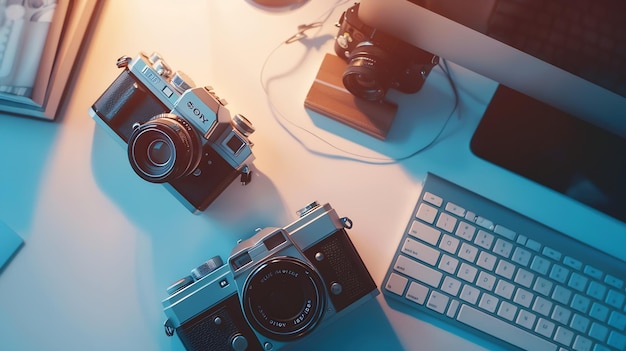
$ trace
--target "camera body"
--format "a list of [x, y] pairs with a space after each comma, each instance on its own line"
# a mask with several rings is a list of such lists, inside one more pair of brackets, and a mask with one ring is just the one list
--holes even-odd
[[224, 100], [219, 98], [210, 87], [194, 87], [190, 78], [180, 71], [173, 71], [157, 52], [150, 55], [140, 53], [135, 59], [126, 56], [119, 58], [116, 65], [124, 70], [90, 108], [89, 113], [95, 121], [127, 146], [129, 161], [134, 171], [143, 179], [155, 183], [162, 183], [192, 212], [204, 211], [239, 175], [244, 186], [251, 180], [251, 172], [246, 163], [253, 159], [251, 148], [253, 144], [247, 137], [255, 131], [253, 125], [242, 115], [231, 116]]
[[334, 45], [335, 53], [347, 62], [348, 66], [344, 72], [342, 79], [345, 87], [354, 95], [367, 100], [376, 101], [382, 100], [390, 87], [407, 94], [419, 92], [432, 68], [438, 64], [439, 57], [431, 53], [407, 43], [400, 39], [369, 26], [361, 21], [358, 16], [359, 3], [356, 3], [342, 14], [338, 23], [339, 29]]
[[165, 324], [166, 333], [171, 336], [176, 332], [187, 350], [244, 350], [261, 351], [278, 350], [307, 336], [320, 325], [326, 325], [336, 318], [358, 307], [380, 293], [376, 285], [344, 229], [351, 227], [351, 220], [339, 217], [329, 203], [322, 206], [314, 202], [301, 210], [299, 219], [283, 228], [266, 228], [259, 231], [251, 238], [241, 242], [234, 248], [226, 264], [217, 256], [192, 271], [191, 275], [178, 281], [168, 288], [169, 297], [162, 302], [167, 320]]

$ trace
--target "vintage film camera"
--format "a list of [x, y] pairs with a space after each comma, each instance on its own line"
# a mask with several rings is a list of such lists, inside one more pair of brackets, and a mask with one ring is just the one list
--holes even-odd
[[141, 178], [154, 183], [162, 183], [192, 212], [204, 211], [238, 175], [245, 186], [251, 179], [251, 172], [246, 163], [254, 158], [251, 151], [252, 144], [248, 137], [255, 129], [244, 116], [238, 114], [232, 117], [223, 100], [218, 97], [210, 87], [193, 87], [193, 83], [183, 72], [173, 71], [157, 52], [149, 55], [142, 53], [133, 59], [124, 55], [116, 63], [123, 71], [89, 110], [90, 115], [101, 125], [118, 137], [127, 145], [129, 161], [133, 169]]
[[233, 250], [225, 265], [218, 255], [192, 271], [192, 275], [178, 281], [168, 288], [169, 297], [162, 301], [166, 317], [165, 328], [168, 335], [177, 334], [188, 351], [196, 350], [275, 351], [301, 340], [319, 326], [324, 325], [356, 308], [377, 295], [379, 291], [345, 230], [353, 224], [348, 218], [339, 218], [334, 209], [328, 204], [321, 206], [315, 202], [300, 210], [300, 219], [283, 228], [264, 228], [249, 239], [239, 243]]
[[348, 65], [343, 74], [342, 80], [346, 89], [356, 96], [366, 100], [379, 101], [383, 99], [389, 89], [393, 88], [404, 93], [415, 93], [420, 90], [425, 80], [434, 66], [438, 65], [439, 57], [367, 25], [360, 20], [358, 16], [359, 3], [356, 4], [343, 13], [338, 24], [339, 28], [334, 47], [337, 55], [347, 61]]

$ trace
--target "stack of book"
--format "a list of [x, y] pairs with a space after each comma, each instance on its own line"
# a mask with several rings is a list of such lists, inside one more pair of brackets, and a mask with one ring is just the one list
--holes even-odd
[[0, 0], [0, 114], [7, 114], [54, 120], [61, 106], [83, 42], [100, 7], [102, 0], [44, 0], [32, 1]]

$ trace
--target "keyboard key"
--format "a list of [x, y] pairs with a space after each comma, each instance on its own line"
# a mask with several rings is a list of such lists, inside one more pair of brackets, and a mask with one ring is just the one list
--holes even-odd
[[619, 330], [623, 330], [626, 329], [626, 315], [623, 314], [616, 311], [612, 311], [610, 316], [609, 319], [608, 324], [613, 327], [614, 327]]
[[446, 276], [443, 282], [441, 287], [442, 291], [443, 291], [453, 296], [457, 296], [461, 286], [461, 282], [449, 276]]
[[476, 284], [480, 287], [486, 290], [491, 291], [495, 285], [496, 281], [496, 277], [483, 271], [482, 270], [479, 274]]
[[479, 290], [474, 287], [470, 285], [464, 285], [461, 292], [460, 298], [465, 301], [473, 305], [477, 302], [480, 292]]
[[442, 277], [442, 273], [438, 271], [427, 266], [417, 262], [405, 256], [399, 255], [394, 266], [394, 269], [422, 282], [434, 287], [438, 287], [441, 281]]
[[439, 245], [439, 247], [443, 250], [448, 252], [452, 254], [455, 254], [459, 245], [459, 239], [456, 238], [446, 234], [447, 235], [444, 235]]
[[441, 232], [418, 221], [413, 221], [413, 222], [409, 231], [409, 235], [422, 240], [434, 246], [438, 243]]
[[512, 241], [514, 241], [516, 236], [516, 232], [508, 228], [501, 225], [496, 225], [494, 229], [494, 232]]
[[553, 303], [546, 299], [541, 297], [537, 297], [534, 302], [533, 305], [532, 309], [535, 313], [540, 314], [546, 316], [546, 317], [550, 315], [552, 309]]
[[532, 283], [534, 279], [534, 274], [530, 272], [523, 269], [519, 269], [515, 277], [514, 281], [519, 284], [527, 288], [530, 288]]
[[476, 232], [476, 228], [470, 224], [466, 222], [462, 221], [464, 222], [460, 222], [455, 233], [455, 235], [456, 235], [468, 241], [472, 241], [475, 233]]
[[459, 321], [496, 337], [525, 350], [542, 351], [557, 351], [556, 344], [551, 343], [539, 337], [515, 327], [486, 313], [466, 305], [462, 305], [459, 311], [457, 318]]
[[556, 250], [553, 249], [549, 247], [544, 247], [542, 253], [547, 257], [552, 259], [556, 261], [560, 261], [562, 254]]
[[573, 345], [573, 349], [576, 351], [591, 351], [591, 348], [593, 344], [589, 339], [582, 336], [578, 335], [575, 340]]
[[605, 277], [604, 281], [608, 284], [618, 289], [621, 289], [624, 285], [624, 281], [620, 279], [609, 274], [608, 273]]
[[438, 212], [437, 209], [424, 203], [422, 203], [419, 207], [417, 212], [416, 217], [424, 221], [424, 222], [432, 224], [434, 221]]
[[499, 299], [492, 295], [484, 293], [481, 297], [479, 304], [479, 307], [487, 311], [488, 312], [494, 313], [499, 302]]
[[429, 192], [425, 192], [423, 198], [423, 200], [438, 207], [439, 207], [442, 205], [443, 201], [444, 200], [440, 197], [436, 195]]
[[464, 242], [461, 246], [458, 255], [461, 259], [463, 259], [469, 262], [474, 262], [475, 258], [478, 253], [478, 249], [475, 247], [469, 244]]
[[499, 316], [506, 319], [510, 321], [513, 321], [517, 311], [517, 307], [514, 305], [506, 301], [503, 301], [500, 306], [498, 310], [498, 316]]
[[473, 283], [477, 273], [477, 269], [473, 266], [469, 265], [465, 263], [462, 263], [457, 274], [458, 277], [470, 283]]
[[515, 266], [509, 262], [502, 260], [500, 260], [497, 266], [496, 270], [496, 274], [497, 274], [508, 279], [511, 279], [513, 275], [515, 270]]
[[482, 227], [493, 231], [495, 227], [494, 223], [490, 220], [480, 216], [477, 216], [475, 219], [475, 223], [480, 226]]
[[552, 295], [552, 298], [556, 301], [561, 303], [565, 305], [569, 305], [569, 302], [572, 295], [572, 291], [562, 286], [557, 286], [554, 291]]
[[564, 325], [568, 325], [570, 317], [571, 317], [572, 313], [570, 310], [560, 305], [557, 305], [554, 309], [551, 316], [552, 319]]
[[576, 290], [581, 292], [585, 289], [588, 279], [580, 274], [576, 273], [573, 273], [570, 278], [568, 284], [568, 286]]
[[602, 325], [599, 324], [594, 322], [591, 326], [589, 333], [589, 336], [594, 339], [598, 341], [603, 342], [605, 341], [608, 335], [608, 329]]
[[579, 314], [574, 314], [574, 315], [570, 323], [570, 327], [575, 330], [581, 333], [585, 333], [586, 332], [589, 325], [590, 321], [588, 318], [584, 317]]
[[490, 250], [494, 240], [494, 236], [491, 234], [485, 231], [481, 230], [479, 230], [477, 235], [474, 241], [475, 244], [487, 250]]
[[536, 320], [536, 316], [528, 311], [524, 310], [521, 310], [518, 315], [516, 322], [519, 325], [527, 329], [531, 329], [532, 330], [535, 320]]
[[571, 344], [574, 337], [574, 333], [570, 330], [561, 326], [558, 326], [554, 338], [554, 340], [563, 345], [567, 347], [569, 347]]
[[584, 267], [584, 273], [585, 273], [593, 278], [600, 280], [602, 278], [603, 272], [600, 270], [592, 266], [588, 265]]
[[449, 297], [448, 297], [443, 294], [433, 291], [430, 295], [427, 305], [428, 308], [442, 314], [444, 313], [447, 307], [449, 301]]
[[408, 282], [408, 279], [395, 273], [391, 273], [389, 277], [385, 286], [386, 289], [398, 295], [403, 295], [404, 291], [405, 288]]
[[445, 210], [460, 217], [464, 217], [466, 212], [464, 208], [457, 205], [451, 202], [448, 202], [445, 207]]
[[579, 294], [575, 294], [571, 304], [571, 307], [576, 310], [582, 313], [586, 313], [590, 305], [590, 299], [586, 297]]
[[499, 280], [496, 286], [496, 288], [495, 293], [500, 296], [506, 299], [510, 299], [515, 289], [514, 285], [504, 280]]
[[612, 331], [609, 336], [607, 343], [611, 346], [618, 350], [626, 350], [626, 335], [623, 334], [615, 331]]
[[578, 270], [582, 269], [582, 262], [579, 262], [581, 261], [575, 259], [568, 256], [565, 256], [563, 260], [563, 263], [568, 266], [576, 270]]
[[402, 252], [423, 262], [427, 263], [431, 265], [435, 265], [438, 260], [440, 255], [439, 251], [418, 241], [414, 240], [410, 238], [407, 238], [402, 248]]
[[409, 300], [419, 304], [424, 304], [428, 293], [429, 292], [429, 288], [421, 284], [415, 282], [411, 282], [411, 283], [405, 297]]
[[532, 293], [524, 289], [520, 288], [519, 287], [516, 291], [515, 296], [513, 300], [516, 303], [524, 307], [529, 308], [534, 296]]
[[602, 284], [596, 281], [591, 281], [587, 289], [587, 294], [592, 297], [598, 300], [602, 301], [606, 292], [607, 288]]
[[561, 265], [556, 264], [552, 266], [552, 268], [550, 272], [550, 278], [560, 283], [565, 283], [566, 280], [569, 274], [569, 270]]
[[607, 319], [610, 311], [608, 307], [597, 302], [593, 302], [589, 314], [591, 317], [604, 323]]
[[493, 252], [503, 257], [508, 258], [510, 255], [513, 249], [513, 245], [511, 242], [498, 238], [494, 247]]
[[540, 256], [535, 256], [531, 264], [530, 268], [541, 275], [546, 275], [550, 267], [550, 262], [546, 259]]
[[620, 309], [623, 305], [626, 299], [625, 295], [615, 290], [609, 290], [609, 291], [606, 298], [606, 303], [613, 307], [617, 308], [615, 309]]
[[483, 251], [482, 251], [479, 256], [477, 262], [476, 260], [477, 265], [489, 271], [492, 271], [495, 266], [497, 259], [495, 256], [487, 252]]
[[527, 266], [532, 256], [530, 252], [527, 250], [523, 248], [519, 247], [517, 247], [514, 252], [512, 258], [513, 261], [523, 266]]
[[535, 332], [544, 336], [548, 338], [551, 338], [553, 333], [555, 329], [555, 324], [552, 322], [548, 320], [541, 318], [540, 318], [537, 323], [536, 327], [535, 328]]
[[438, 268], [450, 274], [455, 274], [459, 261], [457, 259], [447, 255], [443, 255], [443, 256], [438, 266]]
[[453, 233], [454, 230], [456, 226], [457, 220], [456, 218], [446, 213], [441, 213], [437, 221], [436, 226], [439, 228], [444, 230], [449, 233]]
[[533, 287], [533, 290], [538, 293], [545, 296], [549, 296], [551, 291], [554, 284], [550, 281], [542, 277], [538, 277]]
[[541, 244], [538, 242], [534, 240], [530, 239], [528, 239], [525, 246], [531, 250], [534, 251], [539, 252], [539, 251], [541, 248]]
[[445, 315], [451, 318], [454, 318], [456, 314], [460, 305], [460, 302], [457, 300], [451, 300], [447, 311]]

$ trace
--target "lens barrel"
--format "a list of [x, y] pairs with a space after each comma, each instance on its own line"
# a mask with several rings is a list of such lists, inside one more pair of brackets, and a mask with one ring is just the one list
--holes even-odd
[[368, 42], [363, 42], [355, 47], [350, 53], [348, 59], [348, 65], [344, 72], [342, 79], [346, 89], [356, 96], [366, 100], [375, 101], [379, 101], [383, 99], [392, 83], [392, 77], [391, 64], [388, 53]]
[[245, 285], [243, 298], [244, 312], [248, 320], [257, 331], [266, 336], [278, 340], [287, 341], [296, 339], [315, 329], [321, 319], [325, 304], [324, 286], [320, 277], [316, 271], [303, 261], [290, 257], [281, 257], [272, 259], [258, 266], [248, 278]]
[[176, 115], [168, 113], [155, 116], [145, 123], [135, 127], [128, 141], [128, 158], [133, 169], [141, 178], [154, 183], [161, 183], [173, 180], [189, 174], [197, 167], [201, 158], [201, 143], [198, 136], [186, 120]]

